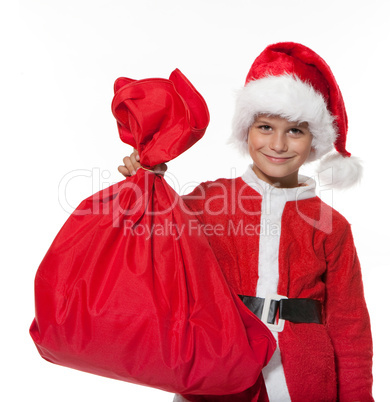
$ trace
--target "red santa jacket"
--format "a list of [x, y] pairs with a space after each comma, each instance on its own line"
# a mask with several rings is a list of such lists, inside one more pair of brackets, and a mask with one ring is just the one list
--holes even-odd
[[[343, 216], [311, 193], [312, 186], [302, 187], [294, 199], [289, 198], [280, 206], [267, 205], [280, 220], [280, 227], [273, 226], [273, 221], [265, 219], [264, 207], [268, 196], [256, 187], [261, 183], [250, 168], [241, 179], [224, 179], [202, 183], [191, 193], [183, 197], [183, 208], [188, 208], [196, 219], [200, 221], [228, 281], [237, 294], [261, 297], [262, 275], [267, 275], [267, 265], [261, 274], [261, 259], [277, 261], [276, 278], [278, 294], [293, 298], [308, 298], [318, 300], [322, 303], [323, 324], [296, 324], [286, 321], [284, 330], [277, 335], [287, 394], [277, 400], [308, 401], [372, 401], [372, 342], [369, 317], [364, 298], [361, 271], [349, 224]], [[275, 255], [267, 255], [267, 247], [261, 251], [262, 240], [268, 236], [278, 236], [278, 250]], [[258, 396], [256, 400], [266, 400], [267, 396]], [[285, 190], [272, 188], [276, 192]]]

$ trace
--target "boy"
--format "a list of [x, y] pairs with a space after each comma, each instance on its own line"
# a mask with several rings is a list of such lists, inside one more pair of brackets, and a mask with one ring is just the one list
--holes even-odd
[[[241, 177], [202, 183], [190, 194], [183, 197], [183, 207], [189, 208], [204, 225], [226, 229], [223, 235], [209, 232], [209, 240], [229, 284], [245, 303], [270, 328], [278, 343], [278, 349], [263, 373], [269, 401], [372, 401], [372, 344], [369, 318], [364, 298], [360, 267], [349, 224], [340, 214], [316, 197], [314, 181], [299, 175], [299, 169], [305, 162], [323, 158], [322, 169], [332, 168], [334, 187], [348, 187], [360, 179], [361, 167], [345, 148], [347, 131], [347, 117], [341, 93], [328, 65], [312, 50], [299, 44], [287, 42], [268, 46], [254, 62], [248, 74], [245, 86], [238, 95], [234, 119], [232, 140], [244, 152], [251, 156], [253, 163]], [[134, 174], [139, 166], [136, 150], [118, 169], [124, 175]], [[220, 400], [201, 396], [183, 395], [185, 399], [192, 401]], [[238, 396], [221, 396], [221, 400], [240, 400]], [[264, 396], [255, 396], [251, 401], [266, 400]], [[167, 166], [161, 165], [154, 169], [164, 171]], [[329, 154], [334, 146], [337, 152]]]

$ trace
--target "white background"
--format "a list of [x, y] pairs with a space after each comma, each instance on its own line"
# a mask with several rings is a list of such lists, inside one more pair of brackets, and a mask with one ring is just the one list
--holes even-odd
[[1, 185], [2, 279], [0, 284], [1, 310], [1, 359], [3, 370], [0, 399], [4, 401], [155, 401], [171, 401], [172, 394], [79, 372], [50, 364], [40, 358], [27, 331], [34, 315], [33, 280], [37, 267], [61, 226], [80, 201], [102, 188], [122, 180], [116, 168], [132, 149], [119, 140], [115, 121], [110, 110], [114, 80], [121, 75], [137, 79], [152, 77], [167, 77], [178, 66], [204, 96], [210, 108], [211, 122], [204, 138], [186, 153], [169, 164], [169, 176], [178, 192], [185, 192], [198, 181], [240, 175], [249, 163], [227, 145], [234, 103], [234, 91], [242, 86], [251, 63], [267, 44], [282, 41], [301, 42], [319, 53], [331, 66], [343, 93], [350, 121], [347, 149], [364, 160], [365, 175], [360, 187], [348, 191], [327, 193], [327, 199], [351, 222], [363, 271], [367, 303], [371, 315], [374, 340], [374, 396], [378, 402], [388, 399], [388, 333], [389, 312], [388, 303], [389, 255], [388, 171], [390, 148], [389, 100], [390, 84], [388, 71], [390, 39], [388, 23], [389, 8], [387, 0], [267, 1], [199, 0], [195, 1], [119, 0], [26, 0], [17, 2], [2, 2], [0, 13], [1, 45]]

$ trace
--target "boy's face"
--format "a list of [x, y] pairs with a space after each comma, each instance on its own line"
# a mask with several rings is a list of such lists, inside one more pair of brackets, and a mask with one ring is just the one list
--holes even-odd
[[307, 159], [311, 151], [312, 135], [309, 130], [307, 123], [300, 123], [288, 121], [287, 119], [277, 116], [273, 116], [259, 115], [249, 130], [248, 135], [248, 144], [249, 152], [253, 161], [253, 170], [259, 178], [273, 185], [284, 187], [294, 187], [298, 186], [298, 170]]

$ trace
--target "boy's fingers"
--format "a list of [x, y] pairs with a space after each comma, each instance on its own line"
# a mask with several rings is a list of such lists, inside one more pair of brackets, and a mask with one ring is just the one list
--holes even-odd
[[130, 157], [131, 156], [127, 156], [123, 158], [123, 162], [126, 167], [132, 167], [132, 163]]
[[131, 175], [133, 175], [137, 172], [136, 171], [140, 166], [140, 164], [139, 163], [135, 161], [135, 159], [133, 155], [131, 155], [123, 158], [123, 161], [125, 166]]
[[136, 171], [140, 166], [141, 166], [139, 162], [136, 158], [136, 155], [134, 151], [130, 156], [130, 160], [132, 164]]
[[138, 161], [140, 160], [139, 154], [137, 150], [138, 149], [133, 148], [133, 151], [132, 155], [134, 155], [137, 162]]
[[[128, 156], [124, 157], [123, 160], [124, 166], [120, 166], [118, 167], [118, 171], [125, 176], [130, 176], [135, 175], [137, 170], [142, 166], [139, 162], [139, 157], [138, 152], [134, 149], [133, 153]], [[154, 166], [153, 171], [160, 174], [164, 175], [164, 174], [167, 169], [167, 165], [164, 163]]]
[[118, 166], [118, 170], [122, 175], [127, 176], [131, 176], [131, 175], [129, 171], [126, 167], [121, 165], [122, 166]]

